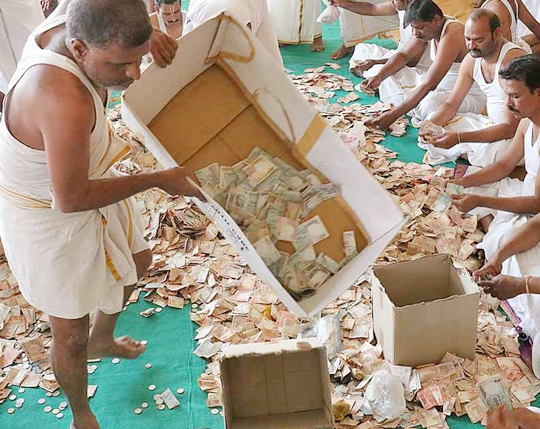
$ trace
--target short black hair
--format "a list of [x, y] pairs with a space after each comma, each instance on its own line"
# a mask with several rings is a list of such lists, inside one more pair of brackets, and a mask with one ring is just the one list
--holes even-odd
[[504, 79], [509, 80], [515, 80], [523, 82], [527, 86], [531, 93], [540, 88], [540, 59], [534, 55], [531, 54], [516, 58], [508, 63], [508, 64], [499, 71], [499, 76]]
[[67, 39], [78, 39], [90, 45], [102, 48], [108, 46], [112, 43], [118, 43], [124, 47], [131, 48], [140, 46], [150, 39], [152, 28], [143, 0], [71, 0], [67, 12], [66, 35]]
[[161, 4], [165, 4], [169, 5], [173, 4], [177, 2], [179, 2], [181, 6], [181, 0], [154, 0], [154, 2], [156, 6], [160, 6]]
[[444, 15], [442, 10], [437, 4], [430, 0], [413, 0], [407, 8], [405, 16], [405, 24], [408, 25], [415, 20], [419, 20], [425, 22], [429, 22], [433, 20], [437, 16], [443, 17]]
[[496, 29], [501, 27], [500, 19], [496, 14], [489, 10], [480, 8], [481, 9], [476, 9], [469, 15], [468, 20], [472, 21], [476, 21], [484, 17], [488, 18], [490, 30], [493, 35]]

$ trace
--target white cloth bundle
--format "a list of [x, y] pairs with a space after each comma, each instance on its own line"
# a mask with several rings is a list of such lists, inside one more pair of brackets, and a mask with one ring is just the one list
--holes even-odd
[[317, 19], [317, 23], [328, 24], [332, 24], [336, 22], [340, 18], [341, 12], [336, 6], [331, 5], [328, 0], [323, 0], [327, 7], [320, 15]]

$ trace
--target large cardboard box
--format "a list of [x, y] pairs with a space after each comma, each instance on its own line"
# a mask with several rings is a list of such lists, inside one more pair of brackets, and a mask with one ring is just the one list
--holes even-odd
[[474, 359], [476, 346], [478, 310], [480, 293], [477, 285], [465, 270], [455, 268], [450, 255], [437, 255], [423, 258], [414, 261], [378, 266], [373, 269], [372, 290], [374, 329], [377, 339], [381, 345], [386, 359], [397, 365], [414, 366], [439, 362], [446, 353], [450, 352], [464, 358]]
[[[319, 288], [314, 296], [298, 301], [283, 287], [264, 263], [242, 231], [225, 210], [209, 197], [207, 203], [197, 202], [202, 211], [218, 225], [225, 236], [262, 280], [272, 287], [289, 310], [300, 316], [311, 315], [319, 311], [346, 290], [376, 259], [399, 230], [404, 222], [404, 216], [391, 197], [351, 153], [341, 140], [295, 88], [281, 68], [255, 37], [226, 14], [220, 14], [179, 39], [177, 55], [172, 65], [163, 70], [152, 63], [137, 81], [123, 94], [123, 118], [133, 130], [144, 135], [146, 145], [164, 167], [183, 165], [195, 171], [216, 162], [222, 165], [230, 166], [247, 157], [254, 148], [258, 147], [299, 169], [311, 168], [324, 183], [330, 181], [339, 188], [341, 195], [318, 206], [307, 219], [319, 214], [331, 236], [315, 245], [316, 253], [323, 252], [338, 262], [344, 259], [342, 232], [351, 230], [355, 232], [358, 255]], [[279, 242], [278, 249], [287, 251], [285, 246], [291, 244]]]
[[280, 341], [282, 342], [228, 346], [223, 349], [220, 361], [220, 367], [226, 429], [309, 429], [333, 427], [332, 407], [326, 353], [325, 347], [315, 338], [297, 340]]

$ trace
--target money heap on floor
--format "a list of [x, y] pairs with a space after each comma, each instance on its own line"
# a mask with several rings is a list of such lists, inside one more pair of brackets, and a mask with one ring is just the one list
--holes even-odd
[[[228, 212], [244, 232], [260, 256], [273, 273], [297, 300], [311, 296], [316, 292], [318, 287], [356, 255], [354, 231], [346, 231], [343, 235], [345, 258], [341, 261], [336, 261], [323, 253], [316, 254], [313, 246], [330, 236], [320, 216], [307, 217], [323, 202], [335, 198], [339, 193], [331, 183], [323, 184], [317, 175], [313, 174], [309, 169], [300, 171], [257, 147], [251, 153], [246, 159], [232, 166], [221, 166], [215, 163], [195, 172], [202, 188]], [[291, 254], [280, 250], [275, 246], [278, 241], [291, 243], [295, 251]]]
[[[373, 334], [370, 286], [364, 277], [323, 310], [320, 318], [300, 319], [287, 311], [274, 292], [254, 275], [219, 232], [190, 202], [168, 196], [160, 190], [152, 189], [136, 197], [147, 225], [146, 236], [155, 255], [152, 268], [131, 297], [130, 303], [143, 298], [150, 306], [141, 316], [159, 318], [158, 308], [182, 308], [189, 299], [191, 306], [191, 319], [198, 325], [195, 354], [208, 360], [208, 367], [198, 380], [200, 388], [208, 393], [207, 406], [220, 406], [219, 366], [217, 360], [223, 344], [260, 342], [301, 337], [319, 333], [327, 338], [330, 373], [333, 383], [334, 411], [338, 428], [412, 427], [419, 424], [426, 428], [439, 429], [448, 427], [445, 418], [451, 414], [467, 414], [471, 421], [484, 421], [488, 408], [479, 400], [481, 392], [478, 386], [485, 378], [499, 374], [508, 386], [514, 406], [529, 406], [540, 389], [540, 383], [519, 357], [516, 331], [498, 308], [498, 301], [482, 294], [478, 323], [477, 357], [473, 360], [465, 360], [449, 354], [438, 364], [416, 369], [394, 366], [384, 360]], [[464, 218], [450, 205], [447, 196], [457, 191], [444, 185], [444, 179], [451, 176], [453, 170], [397, 161], [396, 154], [377, 144], [386, 137], [383, 132], [366, 128], [363, 123], [385, 105], [379, 103], [373, 106], [328, 104], [327, 99], [315, 95], [345, 87], [353, 92], [353, 84], [340, 76], [315, 72], [308, 75], [293, 77], [294, 81], [333, 126], [353, 152], [395, 198], [411, 219], [379, 259], [378, 263], [408, 260], [435, 253], [449, 253], [471, 270], [481, 265], [471, 251], [482, 238], [474, 218]], [[50, 338], [46, 316], [29, 306], [22, 296], [6, 262], [0, 262], [0, 369], [0, 398], [5, 398], [19, 386], [38, 386], [55, 392], [57, 385], [47, 360]], [[385, 368], [401, 380], [407, 399], [407, 412], [388, 422], [373, 413], [364, 397], [374, 373]], [[117, 166], [124, 173], [133, 174], [160, 168], [139, 137], [130, 132], [119, 120], [118, 112], [111, 112], [117, 133], [131, 143], [134, 152]]]

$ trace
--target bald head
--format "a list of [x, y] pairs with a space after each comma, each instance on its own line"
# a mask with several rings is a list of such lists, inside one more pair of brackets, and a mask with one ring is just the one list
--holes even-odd
[[152, 29], [143, 0], [72, 0], [69, 5], [67, 15], [67, 40], [77, 39], [88, 45], [103, 48], [115, 43], [126, 48], [131, 48], [143, 45], [151, 37]]
[[466, 44], [471, 56], [475, 58], [483, 58], [488, 59], [498, 55], [497, 52], [504, 42], [500, 25], [500, 21], [497, 15], [488, 10], [482, 9], [477, 9], [471, 13], [466, 22], [464, 33]]
[[489, 29], [492, 34], [499, 28], [501, 27], [500, 19], [496, 14], [489, 10], [480, 8], [473, 11], [469, 16], [467, 20], [466, 25], [474, 25], [475, 23], [479, 24], [484, 23], [488, 25]]

